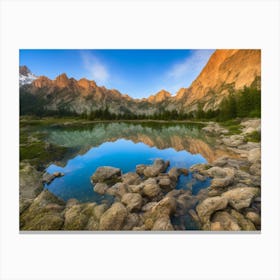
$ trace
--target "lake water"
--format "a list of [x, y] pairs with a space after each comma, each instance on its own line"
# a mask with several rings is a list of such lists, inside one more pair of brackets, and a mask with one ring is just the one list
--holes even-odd
[[[46, 170], [50, 173], [58, 171], [63, 172], [65, 176], [55, 179], [51, 184], [46, 186], [51, 192], [66, 201], [70, 198], [75, 198], [82, 202], [93, 201], [99, 202], [107, 198], [94, 192], [90, 178], [97, 168], [101, 166], [112, 166], [120, 168], [123, 173], [134, 171], [137, 164], [151, 164], [157, 158], [161, 158], [170, 161], [170, 168], [175, 167], [181, 167], [188, 168], [193, 165], [199, 163], [204, 163], [214, 158], [219, 155], [219, 151], [214, 150], [211, 145], [211, 139], [206, 137], [201, 131], [198, 126], [182, 124], [164, 124], [146, 123], [142, 124], [124, 123], [99, 123], [89, 125], [82, 127], [54, 127], [48, 130], [48, 141], [68, 148], [73, 151], [69, 158], [65, 159], [63, 163], [50, 165]], [[210, 183], [210, 178], [203, 182], [194, 180], [191, 173], [187, 176], [181, 176], [177, 186], [177, 188], [191, 189], [194, 196], [203, 188], [207, 187]]]

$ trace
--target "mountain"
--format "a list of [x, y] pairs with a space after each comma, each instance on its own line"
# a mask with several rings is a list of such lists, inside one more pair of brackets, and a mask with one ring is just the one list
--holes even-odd
[[32, 82], [36, 79], [38, 78], [32, 73], [31, 72], [26, 66], [20, 66], [19, 71], [19, 82], [20, 86], [27, 84], [33, 83]]
[[37, 77], [25, 66], [20, 66], [20, 82], [21, 104], [25, 113], [32, 109], [32, 102], [41, 108], [41, 110], [58, 111], [68, 111], [80, 114], [87, 113], [101, 109], [108, 110], [112, 113], [119, 114], [126, 114], [149, 115], [162, 112], [162, 110], [184, 112], [189, 112], [197, 110], [199, 103], [205, 112], [210, 109], [217, 109], [224, 98], [231, 93], [235, 94], [246, 86], [260, 89], [261, 63], [261, 54], [260, 50], [216, 50], [212, 55], [208, 62], [189, 88], [180, 88], [174, 97], [168, 91], [163, 90], [147, 98], [139, 99], [134, 99], [127, 95], [121, 93], [115, 89], [108, 89], [104, 86], [100, 87], [93, 81], [85, 79], [75, 80], [74, 78], [70, 78], [64, 73], [52, 80], [44, 76]]
[[193, 82], [189, 88], [183, 90], [177, 94], [175, 98], [177, 104], [181, 104], [183, 108], [187, 108], [190, 111], [194, 110], [199, 102], [204, 105], [204, 110], [212, 109], [216, 109], [225, 96], [229, 95], [230, 92], [234, 93], [244, 88], [244, 86], [250, 87], [253, 86], [260, 90], [261, 64], [261, 50], [216, 50], [210, 58], [208, 62], [199, 75]]

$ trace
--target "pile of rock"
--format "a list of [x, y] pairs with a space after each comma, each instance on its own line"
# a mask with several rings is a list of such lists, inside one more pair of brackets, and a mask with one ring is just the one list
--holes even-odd
[[98, 168], [92, 176], [91, 181], [94, 186], [94, 191], [102, 195], [107, 194], [115, 197], [113, 204], [107, 203], [98, 204], [94, 203], [80, 203], [74, 199], [70, 199], [65, 203], [53, 195], [46, 189], [37, 197], [26, 211], [21, 215], [21, 229], [24, 230], [174, 230], [171, 220], [177, 209], [182, 209], [183, 202], [192, 195], [186, 196], [186, 191], [182, 191], [175, 190], [179, 176], [188, 173], [187, 169], [179, 168], [171, 168], [168, 173], [165, 173], [169, 165], [169, 162], [157, 158], [152, 165], [138, 165], [135, 173], [133, 172], [122, 174], [120, 169], [106, 166]]

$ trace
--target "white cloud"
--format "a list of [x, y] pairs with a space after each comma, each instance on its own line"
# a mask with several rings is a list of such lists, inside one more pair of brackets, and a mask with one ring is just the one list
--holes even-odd
[[209, 59], [214, 50], [193, 50], [190, 56], [187, 57], [182, 61], [178, 63], [173, 65], [169, 71], [167, 73], [167, 77], [172, 80], [174, 81], [178, 81], [184, 79], [185, 83], [185, 86], [190, 86], [186, 83], [190, 82], [199, 75], [200, 72], [205, 65]]
[[110, 77], [109, 72], [105, 64], [100, 61], [96, 56], [91, 53], [84, 51], [80, 53], [82, 54], [81, 55], [85, 69], [89, 72], [90, 78], [92, 79], [99, 84], [103, 84], [107, 82], [109, 78]]

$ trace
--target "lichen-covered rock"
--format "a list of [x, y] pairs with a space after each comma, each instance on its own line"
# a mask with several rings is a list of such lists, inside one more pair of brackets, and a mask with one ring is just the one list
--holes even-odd
[[89, 218], [86, 214], [82, 212], [83, 208], [83, 206], [81, 205], [73, 205], [73, 206], [65, 210], [65, 216], [64, 229], [67, 230], [83, 230], [87, 224], [89, 219]]
[[210, 219], [210, 216], [216, 211], [224, 209], [227, 207], [228, 201], [226, 198], [218, 196], [214, 197], [207, 198], [197, 205], [196, 210], [200, 219], [202, 223], [208, 223]]
[[102, 230], [121, 230], [128, 215], [126, 207], [121, 203], [119, 202], [115, 202], [109, 209], [104, 212], [100, 219], [100, 224], [99, 229]]
[[104, 166], [96, 169], [95, 173], [91, 176], [91, 179], [92, 183], [104, 182], [109, 184], [115, 182], [119, 180], [121, 175], [121, 170], [118, 168], [108, 166]]
[[240, 187], [224, 192], [222, 195], [222, 197], [227, 199], [228, 200], [230, 205], [237, 210], [239, 210], [246, 207], [249, 207], [252, 201], [252, 199], [260, 194], [260, 190], [259, 188], [249, 187]]
[[104, 195], [108, 189], [108, 185], [105, 183], [96, 183], [94, 186], [94, 190], [97, 194], [98, 193], [102, 195]]
[[63, 212], [65, 207], [65, 203], [47, 190], [44, 190], [38, 195], [30, 205], [20, 216], [20, 230], [59, 230], [62, 228], [64, 221], [63, 216]]
[[140, 194], [136, 193], [127, 193], [125, 194], [124, 194], [121, 201], [127, 208], [129, 212], [137, 211], [141, 209], [142, 203], [142, 196]]

